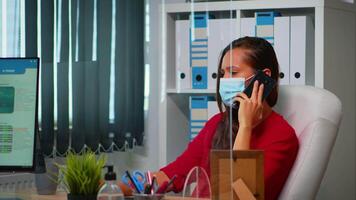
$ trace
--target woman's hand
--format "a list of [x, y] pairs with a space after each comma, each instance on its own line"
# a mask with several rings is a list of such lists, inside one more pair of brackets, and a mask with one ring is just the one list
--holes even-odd
[[156, 178], [156, 182], [157, 180], [158, 185], [162, 185], [166, 180], [168, 182], [170, 180], [168, 176], [162, 171], [157, 171], [159, 172], [154, 172], [152, 173], [152, 177], [155, 176]]
[[252, 94], [250, 98], [244, 93], [237, 94], [239, 95], [234, 99], [240, 103], [238, 113], [239, 127], [253, 129], [262, 118], [263, 104], [262, 100], [263, 94], [264, 86], [262, 83], [259, 87], [258, 85], [258, 81], [255, 81], [254, 84]]
[[252, 94], [250, 99], [245, 93], [241, 93], [234, 99], [240, 103], [238, 112], [239, 128], [234, 144], [233, 149], [236, 150], [246, 150], [250, 149], [250, 143], [252, 130], [258, 123], [262, 118], [262, 114], [263, 108], [262, 99], [264, 87], [262, 83], [259, 87], [258, 85], [258, 81], [255, 81]]

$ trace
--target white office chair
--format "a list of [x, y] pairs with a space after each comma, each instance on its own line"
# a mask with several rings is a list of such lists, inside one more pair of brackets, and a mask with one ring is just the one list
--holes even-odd
[[309, 86], [280, 86], [278, 101], [275, 108], [290, 124], [295, 129], [300, 145], [298, 155], [287, 181], [279, 197], [279, 200], [311, 200], [315, 198], [326, 169], [333, 146], [337, 135], [342, 113], [342, 106], [340, 100], [333, 94], [327, 90], [316, 88]]

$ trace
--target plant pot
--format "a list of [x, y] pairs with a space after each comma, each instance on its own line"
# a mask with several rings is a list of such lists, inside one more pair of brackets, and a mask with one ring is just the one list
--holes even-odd
[[97, 195], [89, 195], [91, 196], [87, 195], [77, 195], [67, 194], [67, 199], [70, 200], [95, 200], [97, 199]]
[[43, 195], [52, 195], [56, 193], [57, 188], [58, 184], [56, 180], [57, 180], [59, 170], [54, 164], [55, 160], [53, 159], [45, 159], [46, 167], [46, 171], [45, 173], [41, 173], [35, 174], [35, 183], [37, 191], [38, 194]]

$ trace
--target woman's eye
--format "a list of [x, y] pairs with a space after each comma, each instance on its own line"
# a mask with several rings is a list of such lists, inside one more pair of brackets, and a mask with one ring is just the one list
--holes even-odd
[[223, 76], [226, 74], [232, 75], [236, 75], [240, 72], [234, 71], [230, 72], [232, 71], [227, 71], [220, 69], [222, 70], [219, 70], [220, 75]]

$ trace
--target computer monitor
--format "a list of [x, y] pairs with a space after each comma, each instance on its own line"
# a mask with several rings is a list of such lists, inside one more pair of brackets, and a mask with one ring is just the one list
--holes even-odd
[[34, 171], [34, 158], [37, 127], [37, 112], [38, 90], [39, 58], [0, 58], [0, 171], [4, 172], [17, 171]]

